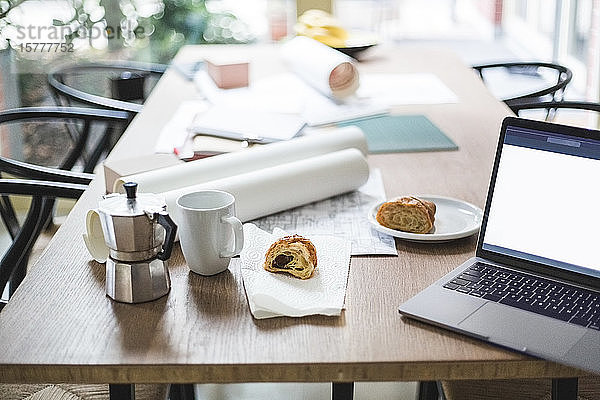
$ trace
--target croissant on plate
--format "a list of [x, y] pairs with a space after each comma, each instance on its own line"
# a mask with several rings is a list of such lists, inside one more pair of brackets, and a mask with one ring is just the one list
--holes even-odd
[[376, 220], [383, 226], [397, 230], [414, 233], [427, 233], [431, 231], [434, 225], [436, 208], [435, 203], [414, 197], [403, 197], [397, 200], [384, 203], [379, 209], [376, 216]]
[[301, 279], [307, 279], [311, 277], [317, 265], [317, 257], [316, 250], [311, 241], [299, 235], [292, 235], [283, 237], [272, 244], [266, 253], [264, 267], [268, 272], [285, 272]]

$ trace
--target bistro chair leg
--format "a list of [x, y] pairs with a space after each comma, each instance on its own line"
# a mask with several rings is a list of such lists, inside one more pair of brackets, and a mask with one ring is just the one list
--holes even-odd
[[110, 400], [135, 400], [135, 384], [109, 384], [109, 396]]
[[552, 380], [552, 400], [577, 400], [578, 388], [578, 378], [556, 378]]
[[333, 382], [332, 385], [332, 400], [352, 400], [354, 391], [354, 382], [345, 382], [341, 383]]
[[438, 386], [436, 381], [421, 381], [418, 386], [417, 399], [420, 400], [438, 400], [439, 394]]
[[169, 394], [169, 400], [195, 400], [194, 388], [194, 384], [171, 384]]

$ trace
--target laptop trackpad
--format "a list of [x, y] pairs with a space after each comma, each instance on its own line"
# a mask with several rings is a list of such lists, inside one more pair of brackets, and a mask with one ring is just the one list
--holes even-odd
[[586, 332], [585, 328], [510, 307], [491, 302], [488, 302], [460, 323], [459, 328], [489, 337], [490, 341], [519, 351], [535, 353], [541, 355], [552, 355], [560, 357], [566, 353]]

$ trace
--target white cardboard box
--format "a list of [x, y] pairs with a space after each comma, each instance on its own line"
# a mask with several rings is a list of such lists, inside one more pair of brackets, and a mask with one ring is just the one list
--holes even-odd
[[152, 154], [146, 156], [110, 161], [105, 161], [103, 165], [105, 181], [106, 192], [111, 193], [113, 188], [114, 182], [121, 177], [143, 172], [155, 169], [162, 168], [178, 164], [183, 162], [174, 154]]

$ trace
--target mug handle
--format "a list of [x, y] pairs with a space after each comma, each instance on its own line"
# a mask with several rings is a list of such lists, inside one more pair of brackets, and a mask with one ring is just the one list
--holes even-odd
[[220, 256], [222, 258], [229, 258], [238, 255], [241, 251], [243, 247], [244, 243], [244, 237], [242, 224], [240, 220], [234, 216], [224, 216], [221, 218], [221, 222], [229, 224], [233, 228], [235, 243], [234, 250], [232, 251], [227, 250], [221, 251]]

